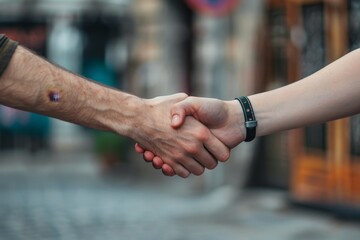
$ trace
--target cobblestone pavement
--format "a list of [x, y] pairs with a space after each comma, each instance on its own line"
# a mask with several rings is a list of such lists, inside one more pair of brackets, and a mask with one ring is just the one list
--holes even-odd
[[114, 239], [135, 240], [145, 239], [150, 240], [228, 240], [247, 239], [251, 240], [264, 239], [288, 239], [293, 240], [310, 239], [314, 240], [323, 239], [330, 240], [335, 239], [360, 240], [360, 225], [355, 222], [345, 222], [334, 219], [328, 215], [301, 210], [287, 206], [283, 193], [268, 191], [242, 193], [234, 200], [231, 189], [223, 188], [209, 194], [195, 194], [186, 190], [194, 179], [184, 180], [174, 178], [158, 177], [153, 184], [148, 178], [139, 180], [127, 173], [121, 178], [113, 179], [105, 178], [99, 174], [93, 157], [88, 154], [64, 156], [44, 156], [39, 158], [52, 158], [49, 162], [31, 159], [23, 155], [10, 156], [13, 160], [4, 160], [7, 156], [0, 157], [0, 239], [9, 240], [28, 239], [45, 239], [58, 240], [93, 239], [110, 240]]

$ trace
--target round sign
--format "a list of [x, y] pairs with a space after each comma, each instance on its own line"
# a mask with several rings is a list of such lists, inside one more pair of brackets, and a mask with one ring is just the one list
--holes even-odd
[[240, 0], [186, 0], [187, 2], [192, 8], [200, 13], [210, 15], [216, 16], [220, 16], [228, 14], [233, 10], [234, 10], [237, 5], [239, 1]]

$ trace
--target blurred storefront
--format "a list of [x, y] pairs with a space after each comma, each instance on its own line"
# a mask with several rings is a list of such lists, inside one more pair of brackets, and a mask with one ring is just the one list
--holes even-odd
[[[359, 153], [358, 115], [353, 117], [336, 121], [304, 128], [263, 138], [260, 145], [265, 150], [257, 162], [256, 167], [261, 170], [256, 179], [258, 185], [276, 186], [289, 189], [292, 201], [329, 210], [341, 215], [348, 215], [359, 216], [360, 196], [359, 180], [360, 167], [358, 163]], [[335, 0], [331, 1], [323, 0], [300, 1], [296, 0], [281, 1], [271, 0], [267, 2], [264, 30], [267, 34], [264, 43], [264, 55], [266, 62], [263, 80], [265, 89], [269, 89], [296, 81], [314, 72], [359, 46], [359, 5], [358, 1]]]

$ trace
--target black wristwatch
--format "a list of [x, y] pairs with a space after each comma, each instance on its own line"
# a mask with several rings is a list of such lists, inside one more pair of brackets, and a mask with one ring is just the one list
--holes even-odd
[[235, 99], [238, 100], [243, 110], [243, 112], [245, 120], [246, 135], [245, 142], [249, 142], [253, 140], [254, 139], [256, 135], [256, 131], [257, 123], [253, 109], [249, 99], [245, 96], [241, 96]]

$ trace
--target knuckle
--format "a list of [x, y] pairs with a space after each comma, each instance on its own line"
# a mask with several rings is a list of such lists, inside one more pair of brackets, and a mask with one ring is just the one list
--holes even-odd
[[199, 152], [199, 148], [197, 144], [191, 143], [187, 145], [186, 145], [185, 149], [187, 153], [192, 154], [190, 155], [195, 155]]
[[196, 138], [203, 142], [207, 141], [208, 139], [209, 141], [210, 136], [209, 131], [204, 127], [199, 129], [198, 130], [196, 133]]
[[182, 161], [183, 158], [184, 160], [185, 155], [183, 153], [176, 151], [176, 152], [172, 154], [171, 159], [172, 159], [177, 163]]

